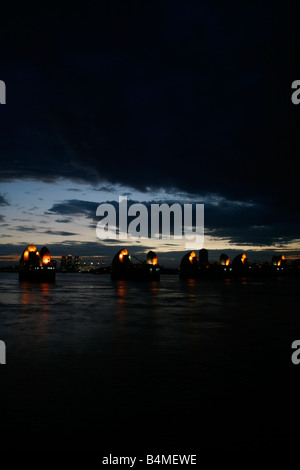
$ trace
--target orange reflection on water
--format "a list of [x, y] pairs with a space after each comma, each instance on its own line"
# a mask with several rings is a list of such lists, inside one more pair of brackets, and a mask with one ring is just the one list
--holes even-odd
[[125, 280], [118, 280], [117, 283], [117, 301], [118, 313], [122, 314], [122, 316], [125, 312], [125, 309], [126, 301], [128, 293], [128, 289], [127, 284]]
[[21, 287], [22, 285], [21, 292], [21, 298], [22, 304], [27, 306], [31, 305], [34, 307], [40, 307], [42, 314], [48, 313], [49, 309], [50, 291], [50, 283], [36, 283], [38, 284], [27, 282], [22, 282]]
[[158, 281], [152, 281], [151, 284], [151, 290], [152, 294], [156, 297], [158, 292], [159, 292], [157, 285], [158, 285], [157, 282]]
[[35, 294], [36, 293], [32, 292], [33, 286], [31, 283], [27, 282], [22, 282], [21, 286], [22, 300], [22, 304], [27, 305], [31, 304], [34, 302]]
[[[21, 302], [24, 307], [25, 316], [24, 314], [21, 320], [31, 325], [31, 326], [36, 332], [40, 341], [44, 342], [45, 338], [47, 337], [49, 313], [49, 305], [51, 298], [51, 289], [52, 285], [48, 283], [39, 283], [21, 282]], [[35, 312], [39, 315], [29, 315]]]
[[194, 287], [196, 284], [197, 283], [195, 278], [190, 278], [186, 280], [187, 285], [190, 287]]
[[188, 289], [188, 298], [191, 300], [195, 298], [196, 298], [196, 294], [195, 290], [197, 285], [198, 287], [197, 279], [193, 278], [190, 278], [186, 280], [186, 282]]
[[44, 314], [48, 313], [49, 309], [50, 290], [50, 287], [49, 283], [41, 283], [40, 286], [40, 295], [41, 293], [40, 300], [42, 309], [42, 313]]

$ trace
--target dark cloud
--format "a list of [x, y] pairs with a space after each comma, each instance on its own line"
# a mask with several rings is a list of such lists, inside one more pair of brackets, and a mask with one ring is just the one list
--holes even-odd
[[[217, 203], [204, 203], [204, 218], [205, 234], [233, 244], [260, 246], [264, 246], [273, 245], [278, 242], [285, 243], [298, 239], [300, 231], [300, 223], [297, 217], [297, 212], [292, 205], [289, 209], [274, 205], [272, 200], [264, 200], [243, 204], [238, 201], [229, 201], [223, 200]], [[56, 204], [47, 212], [72, 216], [82, 215], [91, 219], [90, 228], [96, 228], [96, 223], [102, 219], [96, 216], [96, 211], [99, 204], [92, 201], [76, 200], [68, 200]], [[170, 201], [153, 201], [141, 202], [147, 208], [148, 214], [148, 220], [149, 236], [150, 238], [151, 218], [151, 204], [161, 204], [166, 203], [171, 207], [174, 203], [180, 205], [182, 215], [184, 212], [184, 202], [178, 202]], [[119, 215], [119, 203], [114, 200], [104, 202], [111, 205], [116, 209], [117, 222]], [[171, 216], [171, 223], [170, 232], [172, 236], [174, 232], [174, 218]], [[128, 201], [128, 208], [138, 202], [130, 199]], [[194, 223], [195, 221], [195, 211], [196, 203], [193, 204]], [[128, 223], [135, 218], [128, 216]]]
[[5, 197], [1, 194], [0, 195], [0, 206], [4, 206], [9, 205], [9, 203]]
[[[113, 193], [117, 192], [117, 190], [116, 186], [110, 185], [103, 185], [96, 188], [92, 188], [93, 191], [100, 192], [109, 192]], [[128, 193], [127, 194], [128, 196]]]
[[63, 224], [70, 223], [72, 220], [69, 218], [65, 218], [63, 219], [56, 219], [55, 222], [60, 223], [65, 223]]
[[[298, 179], [296, 161], [300, 145], [300, 110], [291, 103], [291, 82], [298, 78], [296, 65], [299, 61], [298, 18], [299, 7], [276, 3], [271, 7], [255, 2], [214, 2], [190, 0], [186, 2], [116, 2], [113, 6], [108, 2], [84, 9], [55, 7], [46, 10], [42, 5], [34, 11], [18, 9], [18, 15], [7, 6], [2, 12], [6, 22], [1, 26], [1, 77], [7, 84], [7, 105], [0, 107], [1, 130], [0, 147], [1, 180], [28, 179], [51, 182], [66, 178], [93, 186], [95, 190], [112, 190], [115, 184], [153, 193], [161, 188], [194, 195], [217, 194], [224, 202], [218, 206], [208, 205], [205, 214], [207, 232], [231, 241], [263, 244], [281, 239], [294, 239], [299, 232]], [[64, 216], [82, 215], [94, 220], [98, 203], [74, 200], [54, 204], [48, 213]], [[239, 201], [245, 205], [237, 206], [231, 201]]]
[[21, 226], [18, 226], [14, 227], [10, 227], [9, 230], [24, 232], [27, 232], [35, 234], [37, 233], [41, 233], [49, 235], [66, 236], [70, 236], [77, 235], [77, 233], [70, 232], [66, 231], [57, 231], [49, 229], [50, 230], [37, 230], [37, 228], [35, 227]]
[[[12, 31], [9, 21], [5, 29], [7, 50], [2, 63], [7, 77], [10, 106], [5, 108], [6, 117], [1, 144], [2, 166], [1, 179], [21, 177], [49, 181], [62, 177], [97, 185], [102, 182], [121, 183], [142, 190], [148, 188], [180, 188], [189, 192], [215, 192], [229, 198], [246, 200], [256, 194], [278, 198], [277, 180], [285, 187], [280, 199], [295, 198], [297, 178], [294, 171], [295, 148], [299, 148], [299, 114], [290, 101], [290, 86], [298, 58], [293, 40], [294, 17], [283, 6], [270, 8], [248, 2], [233, 7], [228, 4], [190, 1], [182, 3], [125, 6], [121, 2], [114, 10], [104, 7], [104, 11], [72, 12], [61, 10], [59, 14], [37, 12], [25, 15], [22, 23], [16, 22]], [[284, 178], [280, 178], [279, 166], [284, 160]], [[16, 31], [23, 41], [12, 40]], [[45, 167], [45, 160], [53, 163]], [[289, 186], [290, 196], [285, 192]]]
[[30, 232], [35, 233], [36, 231], [36, 227], [22, 225], [20, 226], [12, 226], [8, 229], [10, 230], [24, 232]]
[[260, 247], [266, 247], [274, 245], [281, 246], [288, 244], [288, 243], [297, 240], [299, 232], [295, 233], [296, 232], [289, 233], [287, 228], [286, 232], [279, 237], [275, 234], [278, 229], [281, 231], [281, 227], [278, 223], [273, 225], [252, 227], [254, 226], [244, 226], [227, 228], [207, 229], [205, 233], [217, 239], [221, 242], [228, 242], [233, 245]]
[[75, 215], [79, 215], [91, 218], [95, 218], [97, 207], [100, 204], [92, 201], [88, 201], [73, 199], [54, 204], [46, 213], [52, 214], [67, 215], [73, 216]]
[[64, 236], [71, 236], [78, 235], [77, 233], [62, 231], [58, 231], [50, 230], [50, 229], [43, 232], [44, 233], [49, 235]]
[[206, 233], [214, 237], [230, 241], [233, 244], [240, 244], [260, 246], [272, 245], [280, 241], [286, 243], [298, 239], [300, 231], [300, 224], [297, 213], [298, 209], [293, 205], [289, 208], [274, 204], [273, 201], [266, 200], [246, 205], [237, 204], [233, 202], [224, 201], [218, 205], [209, 204], [205, 205], [205, 225]]

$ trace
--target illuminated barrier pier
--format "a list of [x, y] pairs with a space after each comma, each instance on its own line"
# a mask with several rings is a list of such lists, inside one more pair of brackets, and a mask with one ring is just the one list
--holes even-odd
[[[151, 251], [148, 252], [146, 261], [140, 260], [134, 256], [130, 255], [127, 249], [122, 249], [116, 253], [113, 259], [111, 267], [111, 279], [116, 280], [120, 279], [125, 280], [152, 280], [156, 281], [160, 280], [160, 267], [158, 263], [158, 259], [156, 254]], [[134, 258], [139, 262], [133, 263], [132, 258]]]
[[55, 282], [55, 275], [56, 271], [55, 266], [51, 258], [50, 252], [46, 246], [43, 247], [39, 253], [35, 245], [31, 244], [24, 250], [21, 256], [19, 266], [19, 281], [36, 282]]

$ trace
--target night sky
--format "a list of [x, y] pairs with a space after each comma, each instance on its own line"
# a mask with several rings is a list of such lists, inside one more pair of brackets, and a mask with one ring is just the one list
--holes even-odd
[[[96, 208], [102, 201], [117, 201], [121, 194], [136, 202], [205, 203], [205, 248], [209, 249], [211, 259], [217, 259], [221, 252], [232, 254], [245, 251], [250, 260], [270, 260], [274, 252], [283, 253], [290, 259], [300, 256], [299, 235], [299, 196], [300, 107], [291, 102], [292, 82], [300, 78], [299, 11], [290, 3], [193, 1], [169, 2], [100, 1], [62, 7], [54, 4], [1, 6], [0, 77], [6, 84], [6, 105], [0, 106], [0, 156], [1, 160], [0, 209], [1, 234], [0, 263], [15, 262], [29, 243], [48, 246], [53, 256], [71, 253], [89, 258], [95, 257], [110, 262], [118, 247], [116, 241], [102, 243], [96, 236]], [[183, 244], [172, 240], [129, 242], [131, 252], [140, 254], [154, 248], [165, 264], [178, 263], [185, 250]]]

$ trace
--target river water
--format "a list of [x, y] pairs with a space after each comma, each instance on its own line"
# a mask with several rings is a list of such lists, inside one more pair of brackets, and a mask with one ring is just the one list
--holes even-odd
[[5, 430], [5, 445], [14, 448], [74, 449], [78, 447], [125, 451], [143, 451], [147, 449], [196, 453], [203, 449], [228, 449], [284, 446], [299, 439], [299, 430], [300, 365], [294, 365], [291, 360], [291, 343], [300, 337], [300, 301], [299, 278], [283, 277], [264, 279], [247, 279], [181, 280], [175, 275], [162, 275], [159, 282], [112, 281], [109, 276], [74, 273], [58, 273], [54, 284], [19, 283], [17, 273], [0, 273], [0, 339], [6, 343], [6, 365], [1, 368], [1, 422]]

